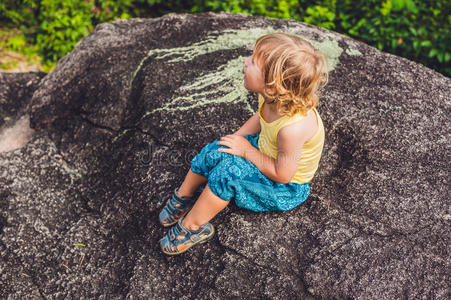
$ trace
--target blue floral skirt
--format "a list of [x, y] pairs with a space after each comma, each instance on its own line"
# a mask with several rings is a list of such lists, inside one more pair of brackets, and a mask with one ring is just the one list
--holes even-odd
[[[287, 211], [299, 205], [307, 199], [310, 191], [310, 187], [308, 183], [301, 184], [289, 182], [285, 184], [273, 181], [268, 178], [252, 163], [242, 157], [218, 151], [217, 148], [228, 148], [222, 145], [217, 145], [218, 139], [207, 145], [191, 160], [191, 170], [196, 173], [208, 178], [208, 186], [213, 193], [222, 199], [228, 201], [234, 199], [237, 206], [257, 212], [270, 211]], [[259, 133], [244, 136], [252, 145], [258, 149], [258, 143]]]

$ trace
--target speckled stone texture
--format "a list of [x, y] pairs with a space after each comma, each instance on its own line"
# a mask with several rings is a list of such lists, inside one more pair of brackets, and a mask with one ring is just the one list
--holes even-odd
[[0, 72], [0, 152], [4, 152], [14, 150], [23, 147], [31, 138], [34, 132], [29, 125], [29, 110], [33, 93], [36, 89], [41, 80], [46, 74], [41, 72], [17, 73], [4, 73]]
[[36, 73], [4, 73], [0, 72], [0, 128], [11, 126], [15, 121], [28, 112], [31, 98], [38, 85], [45, 73], [38, 72]]
[[[267, 299], [449, 299], [450, 235], [449, 187], [451, 80], [419, 64], [388, 54], [338, 34], [298, 22], [222, 13], [195, 15], [167, 15], [161, 18], [125, 20], [100, 25], [69, 54], [40, 82], [33, 96], [30, 110], [32, 127], [39, 130], [24, 148], [0, 154], [0, 298], [21, 299], [28, 297], [51, 299], [217, 299], [234, 298]], [[326, 128], [326, 142], [319, 170], [312, 182], [312, 193], [307, 201], [291, 211], [258, 213], [239, 208], [232, 202], [212, 220], [217, 231], [213, 239], [178, 256], [166, 256], [159, 249], [158, 241], [168, 231], [158, 223], [158, 213], [188, 171], [191, 158], [206, 144], [239, 128], [257, 108], [257, 97], [242, 88], [242, 57], [249, 55], [253, 42], [261, 33], [283, 31], [301, 35], [314, 42], [328, 57], [331, 70], [329, 83], [321, 95], [320, 113]]]

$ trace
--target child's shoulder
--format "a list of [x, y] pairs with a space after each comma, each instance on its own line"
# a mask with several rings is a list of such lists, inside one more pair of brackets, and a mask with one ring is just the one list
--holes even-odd
[[307, 141], [315, 135], [319, 128], [319, 116], [316, 115], [316, 110], [312, 109], [307, 112], [307, 114], [305, 117], [297, 118], [296, 121], [289, 124], [279, 129], [279, 134], [281, 138], [293, 139]]

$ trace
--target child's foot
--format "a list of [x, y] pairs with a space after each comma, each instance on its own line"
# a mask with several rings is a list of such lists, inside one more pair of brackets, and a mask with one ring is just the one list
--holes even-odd
[[186, 197], [184, 196], [180, 197], [177, 195], [178, 191], [178, 188], [176, 188], [171, 198], [160, 213], [159, 218], [160, 223], [165, 227], [170, 226], [174, 224], [187, 213], [194, 204], [199, 194], [197, 191], [194, 195], [190, 197]]
[[163, 252], [169, 255], [174, 255], [182, 253], [186, 251], [193, 246], [198, 243], [203, 243], [210, 239], [214, 234], [214, 229], [213, 225], [208, 222], [202, 225], [196, 230], [190, 230], [182, 226], [182, 222], [183, 218], [177, 222], [176, 226], [172, 227], [164, 237], [160, 241], [160, 245]]

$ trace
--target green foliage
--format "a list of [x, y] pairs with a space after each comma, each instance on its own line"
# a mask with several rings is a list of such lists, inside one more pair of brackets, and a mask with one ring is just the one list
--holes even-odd
[[9, 48], [15, 51], [19, 51], [23, 48], [25, 47], [26, 43], [25, 37], [23, 33], [10, 37], [7, 41], [7, 45], [9, 46]]
[[299, 12], [299, 2], [296, 0], [242, 0], [220, 1], [208, 1], [197, 0], [193, 1], [189, 1], [193, 4], [190, 10], [192, 12], [200, 12], [211, 11], [218, 12], [223, 11], [235, 13], [243, 13], [251, 15], [260, 15], [275, 18], [284, 19], [291, 18]]
[[118, 18], [147, 17], [156, 17], [171, 12], [189, 12], [224, 11], [286, 19], [289, 18], [336, 31], [365, 42], [380, 49], [421, 63], [451, 77], [450, 61], [451, 57], [451, 1], [417, 0], [376, 0], [358, 1], [344, 0], [340, 1], [332, 0], [231, 0], [227, 1], [213, 0], [96, 0], [0, 0], [0, 24], [20, 29], [18, 34], [8, 38], [6, 48], [18, 51], [30, 56], [38, 54], [44, 59], [45, 66], [50, 69], [58, 60], [73, 49], [77, 42], [88, 35], [98, 23], [111, 22]]
[[17, 25], [23, 24], [27, 26], [35, 26], [39, 23], [34, 14], [39, 1], [31, 0], [2, 0], [0, 3], [0, 20], [6, 20], [11, 22], [12, 24]]
[[0, 63], [0, 68], [4, 69], [6, 70], [11, 69], [17, 66], [19, 62], [17, 61], [9, 61], [11, 62]]
[[393, 0], [380, 1], [376, 0], [369, 0], [364, 2], [354, 2], [352, 6], [347, 1], [337, 2], [336, 7], [336, 30], [374, 46], [381, 50], [395, 54], [423, 64], [439, 71], [448, 76], [451, 76], [451, 70], [448, 66], [451, 59], [451, 20], [447, 12], [451, 11], [451, 2], [433, 1]]
[[54, 67], [57, 61], [73, 49], [77, 43], [91, 32], [96, 24], [104, 22], [110, 22], [118, 18], [129, 18], [136, 14], [133, 10], [133, 0], [120, 0], [116, 1], [108, 0], [99, 1], [89, 0], [28, 0], [18, 1], [4, 0], [0, 5], [0, 22], [11, 26], [20, 27], [21, 33], [8, 39], [6, 45], [7, 49], [20, 52], [30, 57], [39, 54], [42, 58], [44, 65], [44, 70], [49, 70]]
[[72, 50], [78, 41], [87, 36], [92, 29], [91, 16], [90, 10], [91, 6], [90, 1], [66, 0], [43, 0], [40, 4], [41, 12], [39, 15], [39, 26], [36, 31], [36, 43], [42, 50], [45, 62], [50, 61], [56, 61]]
[[334, 21], [335, 17], [335, 13], [331, 11], [329, 11], [329, 9], [330, 8], [317, 5], [316, 5], [312, 7], [308, 7], [306, 11], [307, 15], [304, 19], [304, 22], [311, 24], [315, 24], [316, 26], [321, 27], [328, 29], [334, 29], [335, 27]]
[[131, 0], [119, 0], [115, 1], [111, 0], [104, 0], [102, 1], [95, 1], [96, 3], [91, 4], [93, 16], [92, 20], [93, 24], [97, 24], [101, 23], [114, 21], [116, 19], [127, 19], [137, 15], [133, 10], [133, 2], [138, 2]]

